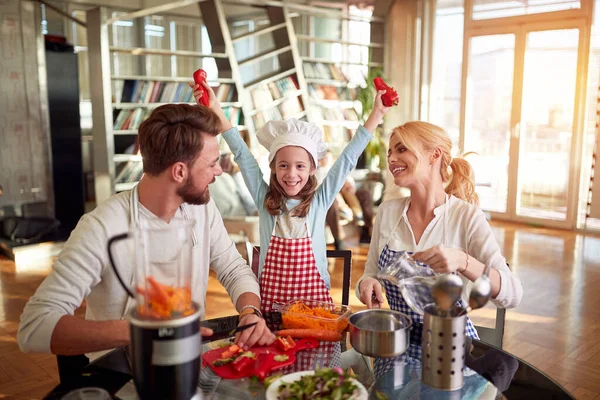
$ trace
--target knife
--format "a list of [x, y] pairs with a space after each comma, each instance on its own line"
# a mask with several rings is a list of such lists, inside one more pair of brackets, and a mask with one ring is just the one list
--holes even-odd
[[[209, 336], [202, 336], [202, 343], [206, 343], [226, 338], [233, 336], [237, 333], [245, 330], [257, 324], [257, 322], [252, 323], [240, 326], [229, 331], [225, 330], [221, 330], [217, 331], [213, 329], [214, 331], [213, 335]], [[205, 327], [210, 327], [209, 325]]]

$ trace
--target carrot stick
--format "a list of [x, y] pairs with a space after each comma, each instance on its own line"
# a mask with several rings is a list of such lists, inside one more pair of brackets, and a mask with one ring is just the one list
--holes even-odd
[[343, 338], [339, 332], [325, 330], [309, 329], [285, 329], [277, 332], [277, 336], [290, 336], [294, 338], [313, 338], [318, 340], [335, 342], [340, 340]]
[[150, 275], [147, 279], [150, 284], [151, 284], [153, 291], [153, 296], [158, 303], [168, 307], [169, 305], [169, 298], [166, 292], [160, 284], [151, 276]]

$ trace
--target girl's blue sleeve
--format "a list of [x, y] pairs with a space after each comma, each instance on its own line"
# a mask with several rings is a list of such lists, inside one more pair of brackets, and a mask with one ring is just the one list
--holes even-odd
[[267, 184], [264, 182], [262, 172], [256, 160], [239, 134], [238, 129], [234, 127], [223, 133], [223, 137], [234, 155], [234, 159], [238, 166], [248, 189], [252, 197], [258, 208], [262, 207], [267, 189]]
[[362, 124], [357, 130], [354, 136], [340, 155], [329, 171], [322, 184], [317, 195], [326, 209], [329, 209], [335, 198], [342, 188], [348, 175], [355, 167], [358, 159], [373, 136]]

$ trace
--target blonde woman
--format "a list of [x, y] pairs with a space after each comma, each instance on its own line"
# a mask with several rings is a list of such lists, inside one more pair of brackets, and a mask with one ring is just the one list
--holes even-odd
[[[441, 127], [425, 122], [416, 121], [407, 123], [394, 129], [390, 138], [388, 154], [388, 165], [396, 186], [410, 188], [411, 196], [387, 201], [380, 206], [377, 214], [364, 274], [357, 284], [357, 297], [370, 308], [376, 308], [383, 304], [382, 286], [374, 277], [398, 252], [412, 252], [414, 259], [427, 265], [437, 273], [457, 273], [464, 281], [461, 303], [466, 304], [468, 289], [482, 273], [486, 264], [492, 266], [489, 274], [492, 288], [492, 302], [500, 308], [512, 308], [520, 303], [523, 292], [521, 281], [509, 268], [482, 210], [478, 208], [478, 197], [475, 191], [471, 165], [464, 159], [451, 157], [452, 144], [448, 135]], [[411, 332], [411, 342], [420, 344], [423, 318], [409, 308], [396, 286], [385, 283], [386, 297], [391, 308], [411, 316], [414, 326]], [[472, 322], [467, 320], [467, 336], [479, 338]], [[413, 352], [418, 355], [420, 350], [415, 346]]]

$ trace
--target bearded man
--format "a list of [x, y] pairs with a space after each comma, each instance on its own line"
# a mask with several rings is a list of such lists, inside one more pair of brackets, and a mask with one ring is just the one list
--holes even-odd
[[[210, 197], [208, 187], [223, 172], [219, 164], [219, 145], [217, 137], [221, 129], [218, 116], [207, 107], [182, 104], [168, 104], [155, 109], [139, 127], [138, 139], [143, 162], [144, 176], [134, 189], [114, 195], [91, 212], [83, 216], [65, 244], [52, 269], [25, 307], [18, 332], [18, 343], [23, 352], [50, 352], [61, 355], [81, 354], [87, 353], [90, 358], [96, 358], [100, 352], [129, 344], [129, 326], [125, 316], [133, 305], [110, 265], [107, 244], [111, 237], [122, 234], [137, 226], [159, 228], [178, 219], [194, 220], [192, 258], [196, 265], [191, 266], [194, 275], [192, 294], [204, 317], [209, 268], [215, 271], [219, 281], [226, 289], [240, 314], [240, 325], [258, 323], [237, 336], [236, 341], [243, 347], [273, 343], [275, 338], [266, 325], [260, 311], [259, 285], [251, 269], [237, 251], [225, 228], [220, 214]], [[134, 276], [132, 261], [118, 266], [125, 280]], [[86, 319], [75, 317], [74, 312], [86, 298]], [[119, 258], [133, 261], [133, 254], [120, 252]], [[203, 335], [211, 334], [210, 330], [203, 330]]]

